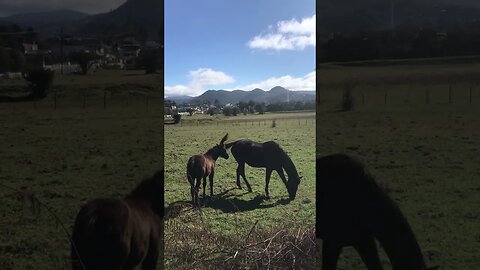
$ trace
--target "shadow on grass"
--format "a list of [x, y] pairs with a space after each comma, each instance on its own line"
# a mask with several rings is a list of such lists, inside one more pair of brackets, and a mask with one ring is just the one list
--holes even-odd
[[229, 194], [229, 192], [234, 189], [229, 189], [212, 197], [200, 198], [200, 204], [202, 207], [216, 209], [220, 210], [225, 213], [230, 213], [250, 211], [252, 210], [269, 208], [290, 203], [290, 199], [280, 199], [275, 202], [272, 202], [263, 195], [256, 195], [253, 199], [249, 200], [245, 200], [240, 197], [248, 193], [237, 195]]
[[[201, 210], [201, 208], [210, 208], [220, 210], [225, 213], [230, 213], [250, 211], [252, 210], [269, 208], [281, 205], [285, 205], [290, 203], [291, 199], [280, 199], [274, 202], [269, 200], [263, 195], [258, 195], [250, 200], [245, 200], [239, 197], [249, 193], [247, 192], [238, 195], [230, 194], [231, 191], [237, 188], [231, 188], [213, 196], [214, 197], [206, 196], [204, 199], [200, 194], [200, 209], [194, 207], [191, 201], [177, 201], [170, 204], [165, 208], [165, 219], [175, 218], [184, 212], [195, 210]], [[269, 202], [271, 203], [264, 204], [264, 202]]]

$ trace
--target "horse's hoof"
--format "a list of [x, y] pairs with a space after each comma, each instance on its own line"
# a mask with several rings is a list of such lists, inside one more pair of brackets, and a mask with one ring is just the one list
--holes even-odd
[[248, 189], [249, 194], [250, 193], [253, 192], [252, 189]]
[[270, 196], [268, 195], [266, 195], [265, 198], [266, 200], [270, 200]]

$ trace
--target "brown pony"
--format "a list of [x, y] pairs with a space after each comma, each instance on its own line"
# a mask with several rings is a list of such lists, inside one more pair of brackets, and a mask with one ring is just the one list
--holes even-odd
[[205, 197], [206, 179], [207, 175], [209, 177], [210, 189], [210, 195], [213, 196], [213, 183], [215, 163], [219, 156], [228, 159], [229, 157], [224, 144], [228, 137], [228, 132], [221, 140], [219, 144], [208, 150], [205, 154], [201, 155], [196, 155], [189, 158], [187, 165], [187, 178], [191, 186], [192, 203], [198, 205], [199, 203], [198, 194], [200, 186], [201, 180], [203, 177], [203, 197]]
[[161, 220], [163, 216], [163, 193], [164, 171], [162, 170], [153, 175], [153, 177], [144, 180], [128, 195], [124, 199], [102, 198], [92, 200], [82, 207], [76, 218], [73, 230], [71, 252], [72, 266], [74, 270], [116, 270], [133, 269], [137, 265], [141, 264], [141, 270], [155, 270], [160, 248], [162, 235], [161, 228]]
[[437, 269], [438, 267], [427, 268], [424, 261], [420, 247], [408, 222], [397, 205], [376, 182], [359, 161], [345, 154], [336, 154], [318, 158], [316, 162], [317, 205], [316, 222], [317, 226], [316, 230], [317, 238], [323, 239], [322, 260], [322, 270], [332, 270], [336, 269], [337, 260], [344, 246], [353, 246], [357, 251], [369, 270], [382, 270], [383, 268], [380, 261], [375, 240], [376, 239], [380, 242], [390, 260], [393, 270], [414, 270]]
[[[239, 140], [225, 145], [227, 149], [231, 147], [231, 151], [238, 164], [236, 172], [237, 174], [236, 183], [238, 188], [241, 188], [240, 181], [240, 177], [241, 175], [246, 184], [249, 192], [252, 192], [251, 187], [245, 176], [245, 163], [253, 167], [262, 167], [266, 168], [266, 182], [265, 189], [266, 197], [269, 198], [269, 183], [272, 171], [275, 170], [283, 181], [287, 189], [290, 200], [295, 199], [298, 186], [302, 177], [298, 173], [294, 164], [290, 158], [286, 153], [276, 142], [272, 141], [261, 143], [254, 142], [250, 140]], [[288, 182], [286, 179], [283, 170], [285, 170], [288, 176]]]

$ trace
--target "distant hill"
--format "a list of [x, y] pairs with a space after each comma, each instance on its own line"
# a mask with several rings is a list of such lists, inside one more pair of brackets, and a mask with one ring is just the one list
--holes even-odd
[[60, 28], [63, 27], [65, 31], [73, 32], [76, 31], [77, 23], [79, 23], [81, 20], [91, 15], [71, 10], [57, 10], [55, 11], [39, 12], [19, 14], [9, 16], [0, 18], [0, 22], [9, 23], [13, 23], [25, 28], [31, 27], [38, 33], [43, 37], [47, 37], [59, 33]]
[[475, 20], [480, 20], [480, 1], [466, 0], [376, 0], [324, 0], [318, 2], [318, 10], [322, 10], [317, 16], [317, 31], [320, 35], [325, 34], [338, 32], [345, 33], [355, 33], [365, 31], [375, 31], [387, 29], [391, 28], [392, 10], [392, 3], [394, 3], [393, 16], [395, 26], [406, 24], [420, 27], [425, 26], [432, 27], [438, 31], [444, 31], [459, 24], [471, 22]]
[[82, 23], [79, 29], [79, 33], [89, 35], [99, 36], [112, 35], [121, 35], [127, 33], [133, 33], [139, 35], [144, 35], [151, 39], [155, 39], [164, 38], [159, 36], [160, 30], [163, 34], [163, 11], [164, 13], [163, 1], [155, 0], [129, 0], [116, 9], [110, 12], [91, 16], [82, 21]]
[[315, 101], [315, 91], [291, 91], [279, 86], [277, 86], [268, 91], [265, 91], [259, 88], [250, 91], [240, 90], [229, 91], [223, 90], [208, 90], [201, 95], [193, 98], [188, 101], [184, 100], [186, 102], [193, 104], [199, 104], [209, 102], [213, 105], [216, 99], [222, 104], [234, 103], [233, 104], [243, 101], [243, 102], [247, 102], [251, 100], [257, 103], [264, 102], [268, 104], [270, 103], [274, 103], [290, 101]]
[[125, 35], [133, 35], [137, 37], [141, 40], [151, 39], [158, 40], [164, 38], [158, 34], [163, 33], [163, 1], [155, 0], [129, 0], [110, 12], [100, 14], [90, 15], [84, 13], [68, 10], [62, 10], [46, 12], [30, 13], [21, 14], [0, 18], [0, 22], [8, 22], [15, 23], [24, 27], [33, 27], [36, 32], [40, 34], [41, 40], [59, 33], [60, 28], [63, 27], [65, 33], [93, 37], [100, 37], [104, 38], [113, 37], [121, 37]]
[[75, 11], [71, 10], [56, 10], [58, 11], [39, 12], [31, 13], [17, 14], [5, 17], [0, 18], [0, 21], [12, 22], [22, 26], [31, 26], [33, 27], [41, 25], [47, 25], [67, 23], [74, 22], [89, 16], [88, 14]]

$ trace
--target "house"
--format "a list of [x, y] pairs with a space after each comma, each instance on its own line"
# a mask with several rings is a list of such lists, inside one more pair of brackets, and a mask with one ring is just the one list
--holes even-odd
[[30, 54], [36, 54], [37, 51], [38, 53], [38, 44], [35, 43], [37, 42], [33, 42], [31, 43], [22, 43], [23, 49], [24, 49], [24, 53], [25, 55]]
[[141, 46], [136, 40], [132, 38], [128, 38], [127, 40], [126, 38], [118, 48], [119, 55], [123, 62], [125, 69], [131, 69], [135, 68], [136, 64], [136, 60], [137, 58], [140, 54], [141, 50]]

